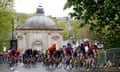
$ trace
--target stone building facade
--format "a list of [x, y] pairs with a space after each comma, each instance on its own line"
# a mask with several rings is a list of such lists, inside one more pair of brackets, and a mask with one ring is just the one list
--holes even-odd
[[19, 26], [17, 26], [15, 32], [16, 30], [17, 45], [18, 43], [17, 47], [18, 46], [17, 48], [21, 50], [24, 50], [29, 48], [41, 50], [42, 51], [47, 49], [49, 45], [53, 44], [51, 43], [56, 43], [58, 49], [59, 48], [62, 46], [62, 39], [63, 41], [62, 34], [63, 30], [62, 27], [56, 26], [56, 25], [51, 19], [44, 15], [44, 11], [42, 6], [40, 6], [37, 8], [36, 15], [27, 19], [24, 23], [25, 24], [23, 24]]

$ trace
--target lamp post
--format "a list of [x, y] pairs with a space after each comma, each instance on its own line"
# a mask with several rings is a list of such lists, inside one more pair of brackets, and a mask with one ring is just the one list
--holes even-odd
[[18, 23], [18, 19], [17, 22], [15, 20], [13, 16], [12, 21], [12, 38], [10, 42], [10, 50], [12, 48], [17, 49], [17, 40], [15, 36], [15, 30], [14, 32], [15, 28], [15, 24]]
[[[19, 18], [18, 19], [15, 19], [15, 18], [13, 14], [13, 17], [12, 17], [12, 37], [10, 42], [10, 49], [13, 48], [17, 50], [17, 39], [16, 39], [15, 29], [18, 23], [19, 24]], [[14, 13], [13, 13], [14, 14]]]
[[14, 16], [12, 19], [12, 40], [14, 40]]

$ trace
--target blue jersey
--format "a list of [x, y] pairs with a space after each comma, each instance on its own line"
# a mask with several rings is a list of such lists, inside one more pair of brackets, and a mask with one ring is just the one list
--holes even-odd
[[73, 54], [71, 53], [72, 49], [71, 47], [67, 47], [66, 50], [69, 55]]
[[14, 56], [16, 52], [16, 50], [14, 49], [12, 50], [11, 51], [12, 55]]

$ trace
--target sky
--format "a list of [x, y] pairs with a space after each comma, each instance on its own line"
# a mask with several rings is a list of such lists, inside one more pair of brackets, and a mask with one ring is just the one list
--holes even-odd
[[54, 17], [61, 17], [68, 16], [68, 13], [72, 11], [72, 9], [63, 10], [64, 4], [65, 4], [67, 0], [15, 0], [14, 4], [14, 8], [16, 12], [22, 13], [26, 13], [30, 14], [31, 13], [35, 13], [36, 11], [36, 9], [41, 2], [42, 7], [43, 6], [45, 13], [46, 16], [50, 15]]

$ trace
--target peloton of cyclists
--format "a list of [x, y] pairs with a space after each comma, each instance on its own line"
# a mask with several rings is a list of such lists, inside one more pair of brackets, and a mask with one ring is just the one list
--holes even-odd
[[29, 60], [33, 63], [35, 63], [37, 60], [39, 56], [37, 55], [39, 55], [38, 50], [29, 48], [30, 49], [26, 49], [23, 55], [23, 61], [25, 64], [27, 60]]
[[[88, 69], [92, 66], [95, 61], [96, 56], [98, 55], [97, 47], [98, 46], [94, 44], [96, 43], [89, 44], [89, 43], [88, 39], [87, 41], [83, 41], [83, 44], [82, 42], [84, 49], [85, 47], [85, 61]], [[83, 52], [83, 54], [84, 54], [84, 53]]]
[[[95, 62], [95, 61], [94, 57], [95, 59], [97, 55], [98, 57], [97, 45], [94, 44], [96, 43], [91, 44], [90, 45], [88, 40], [83, 41], [80, 45], [79, 43], [78, 47], [73, 50], [72, 45], [71, 47], [71, 43], [70, 45], [68, 42], [67, 47], [64, 48], [64, 51], [65, 57], [68, 62], [69, 65], [70, 60], [69, 62], [70, 58], [74, 59], [78, 57], [76, 56], [79, 56], [79, 59], [81, 63], [81, 67], [83, 64], [82, 62], [85, 62], [85, 64], [90, 66], [91, 65]], [[88, 66], [87, 65], [87, 67], [88, 67]]]
[[[57, 50], [56, 47], [56, 43], [51, 44], [48, 48], [43, 56], [45, 55], [47, 58], [46, 58], [48, 61], [49, 62], [53, 61], [53, 59], [57, 59], [61, 57], [61, 55], [65, 57], [66, 63], [67, 65], [71, 64], [69, 63], [73, 61], [70, 61], [75, 57], [79, 56], [79, 60], [81, 61], [85, 60], [83, 61], [87, 63], [85, 64], [91, 64], [89, 63], [94, 62], [93, 58], [98, 55], [97, 46], [94, 44], [89, 44], [89, 41], [84, 41], [80, 44], [79, 45], [76, 49], [72, 47], [72, 44], [68, 43], [68, 44], [63, 46], [63, 50]], [[34, 57], [36, 60], [36, 57], [37, 53], [38, 55], [37, 50], [27, 49], [24, 54], [26, 54], [22, 57], [26, 58], [30, 56]], [[14, 50], [13, 53], [14, 55]]]

